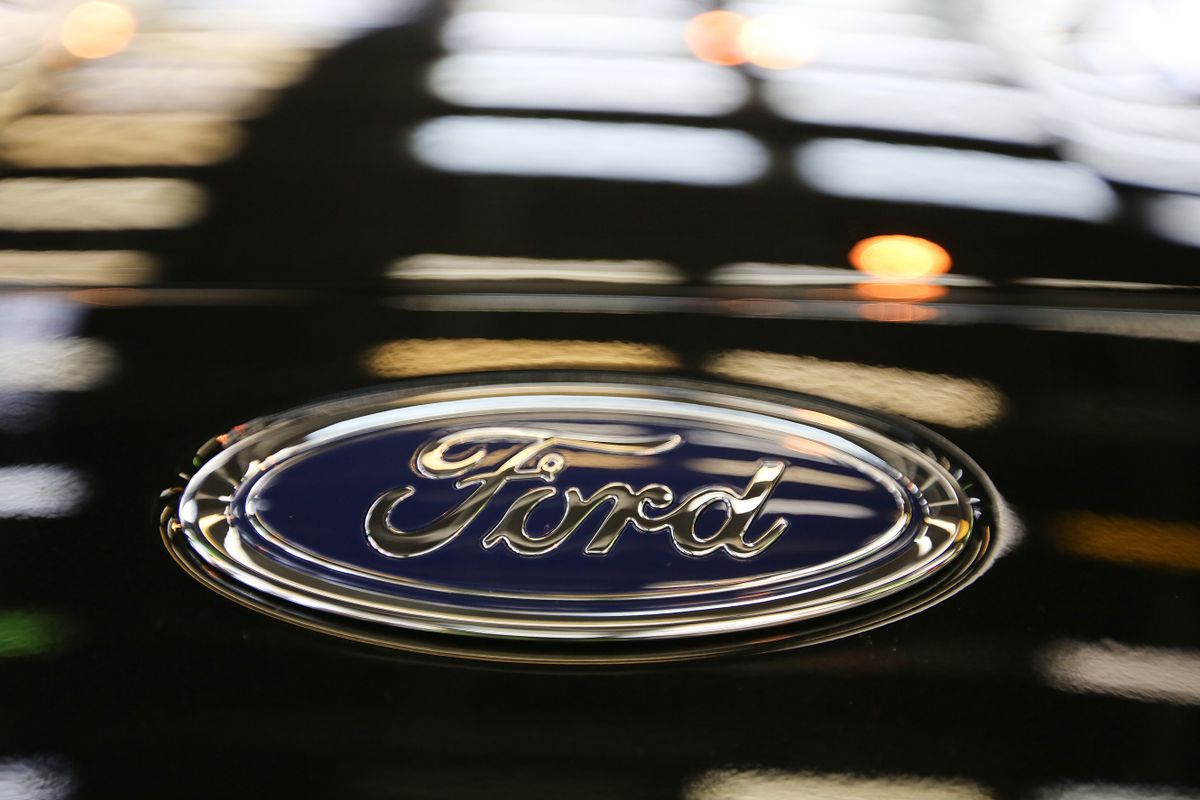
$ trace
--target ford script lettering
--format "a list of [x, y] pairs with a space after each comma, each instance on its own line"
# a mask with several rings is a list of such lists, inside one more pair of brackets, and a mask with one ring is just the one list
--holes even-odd
[[812, 643], [870, 628], [935, 603], [973, 580], [996, 550], [995, 497], [988, 481], [966, 456], [928, 431], [820, 400], [710, 383], [647, 379], [541, 380], [526, 378], [480, 385], [452, 383], [403, 387], [324, 402], [239, 426], [205, 444], [185, 485], [172, 494], [162, 517], [162, 535], [174, 559], [204, 584], [276, 617], [362, 642], [461, 657], [539, 662], [638, 662]]
[[[501, 542], [520, 555], [538, 555], [553, 550], [571, 536], [589, 516], [603, 508], [603, 521], [583, 551], [593, 555], [607, 554], [628, 524], [644, 532], [669, 531], [672, 544], [684, 555], [706, 556], [720, 549], [737, 558], [752, 558], [776, 540], [788, 526], [787, 519], [777, 518], [770, 528], [751, 542], [746, 540], [747, 530], [782, 477], [786, 464], [777, 460], [763, 460], [742, 492], [722, 487], [699, 488], [686, 495], [673, 510], [661, 515], [650, 514], [646, 508], [667, 509], [676, 497], [670, 487], [655, 482], [635, 491], [626, 483], [610, 482], [586, 497], [577, 486], [565, 489], [566, 512], [560, 523], [548, 533], [533, 536], [525, 529], [530, 512], [539, 504], [560, 494], [556, 487], [537, 487], [520, 496], [482, 540], [486, 549]], [[421, 555], [445, 545], [461, 533], [505, 484], [518, 481], [554, 482], [569, 464], [571, 451], [640, 456], [654, 455], [673, 449], [683, 442], [681, 435], [600, 439], [533, 429], [481, 428], [448, 435], [426, 445], [417, 453], [416, 464], [426, 476], [443, 479], [459, 478], [453, 486], [471, 492], [456, 506], [425, 527], [411, 531], [400, 530], [387, 521], [398, 505], [415, 491], [410, 485], [383, 493], [372, 505], [366, 520], [366, 533], [373, 546], [390, 557]], [[728, 517], [716, 532], [703, 538], [696, 533], [697, 516], [716, 504], [728, 509]], [[472, 470], [489, 456], [488, 443], [527, 442], [492, 469]], [[448, 457], [447, 451], [467, 446], [472, 449], [456, 457]]]

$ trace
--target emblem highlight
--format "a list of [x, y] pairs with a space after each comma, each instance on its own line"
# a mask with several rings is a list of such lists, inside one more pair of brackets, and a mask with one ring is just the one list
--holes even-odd
[[[687, 494], [674, 509], [658, 517], [646, 509], [669, 509], [676, 496], [669, 486], [653, 482], [636, 491], [628, 483], [608, 482], [585, 498], [579, 487], [565, 489], [566, 513], [551, 531], [533, 536], [527, 529], [527, 522], [537, 505], [559, 495], [557, 486], [537, 487], [520, 496], [482, 539], [482, 546], [489, 549], [502, 542], [519, 555], [536, 556], [558, 548], [597, 509], [607, 505], [602, 522], [583, 551], [593, 556], [609, 553], [628, 523], [645, 533], [667, 530], [676, 549], [684, 555], [702, 557], [721, 550], [737, 558], [753, 558], [774, 542], [788, 527], [788, 520], [778, 517], [766, 532], [747, 542], [748, 530], [788, 466], [781, 460], [762, 460], [742, 492], [722, 487], [700, 487]], [[398, 558], [424, 555], [450, 542], [472, 523], [492, 498], [509, 482], [537, 480], [551, 484], [569, 467], [571, 451], [640, 456], [663, 453], [679, 446], [684, 440], [678, 433], [663, 437], [610, 437], [605, 439], [526, 428], [477, 428], [446, 435], [423, 446], [414, 459], [417, 469], [428, 478], [455, 479], [454, 489], [474, 487], [465, 499], [427, 525], [409, 532], [393, 526], [388, 517], [415, 489], [409, 485], [380, 494], [366, 514], [365, 532], [372, 546], [386, 556]], [[697, 518], [707, 509], [720, 505], [728, 516], [716, 532], [704, 537], [697, 533]], [[497, 453], [488, 452], [488, 443], [517, 441], [529, 444]], [[472, 448], [457, 457], [447, 457], [447, 451], [464, 446]]]

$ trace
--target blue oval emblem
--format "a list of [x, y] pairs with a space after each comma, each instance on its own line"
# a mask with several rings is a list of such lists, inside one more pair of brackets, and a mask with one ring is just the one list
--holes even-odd
[[207, 583], [290, 620], [355, 638], [417, 650], [534, 661], [635, 661], [719, 653], [763, 641], [805, 643], [866, 629], [942, 598], [980, 570], [994, 534], [984, 501], [988, 484], [964, 456], [929, 434], [811, 399], [786, 398], [707, 384], [640, 381], [635, 383], [575, 381], [408, 388], [329, 402], [242, 426], [206, 446], [204, 462], [165, 516], [164, 537], [181, 564]]

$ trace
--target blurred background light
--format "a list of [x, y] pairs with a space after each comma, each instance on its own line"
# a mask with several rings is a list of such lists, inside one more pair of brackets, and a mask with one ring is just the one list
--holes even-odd
[[399, 280], [462, 281], [566, 281], [629, 284], [669, 284], [682, 282], [682, 275], [677, 268], [662, 261], [537, 259], [492, 257], [438, 254], [420, 254], [397, 261], [388, 268], [387, 277]]
[[36, 177], [0, 179], [0, 229], [25, 230], [121, 230], [174, 228], [186, 225], [198, 218], [204, 207], [204, 192], [199, 186], [187, 180], [160, 178], [108, 178], [81, 179]]
[[660, 346], [626, 342], [603, 342], [576, 340], [511, 340], [465, 338], [461, 339], [413, 339], [388, 342], [371, 349], [365, 356], [364, 363], [371, 374], [379, 377], [394, 378], [476, 371], [489, 371], [510, 369], [565, 368], [667, 370], [679, 368], [679, 361], [673, 352]]
[[1200, 705], [1200, 653], [1190, 650], [1132, 646], [1111, 642], [1060, 641], [1049, 645], [1036, 655], [1035, 667], [1046, 682], [1055, 688], [1072, 693], [1105, 695], [1146, 702], [1158, 702], [1189, 706]]
[[819, 50], [819, 38], [816, 29], [801, 17], [793, 14], [767, 14], [749, 19], [738, 33], [738, 44], [746, 60], [758, 67], [774, 70], [790, 70], [806, 65], [815, 58]]
[[133, 13], [127, 6], [103, 0], [95, 0], [78, 5], [68, 12], [62, 21], [60, 29], [61, 44], [68, 53], [79, 58], [92, 59], [110, 56], [126, 48], [133, 38], [136, 26], [136, 21]]
[[730, 379], [822, 396], [838, 401], [899, 414], [911, 418], [958, 428], [979, 428], [995, 424], [1004, 414], [1007, 403], [1003, 394], [984, 381], [905, 369], [748, 350], [727, 350], [712, 356], [704, 366], [708, 372]]
[[1144, 211], [1147, 223], [1151, 229], [1159, 235], [1172, 241], [1189, 246], [1200, 247], [1200, 196], [1192, 195], [1164, 194], [1149, 199], [1145, 205]]
[[0, 133], [0, 159], [14, 165], [25, 167], [193, 166], [200, 166], [223, 160], [235, 151], [240, 138], [240, 128], [229, 118], [218, 114], [191, 113], [130, 114], [36, 114], [15, 120]]
[[715, 116], [730, 113], [745, 102], [750, 92], [743, 76], [684, 59], [487, 52], [452, 55], [437, 62], [429, 75], [429, 85], [434, 94], [447, 102], [466, 107], [606, 111], [688, 116]]
[[527, 13], [543, 15], [559, 14], [584, 18], [596, 16], [629, 16], [649, 19], [658, 18], [681, 18], [694, 11], [693, 0], [639, 0], [635, 4], [624, 0], [573, 0], [569, 3], [564, 3], [559, 0], [457, 0], [453, 7], [455, 12], [462, 14], [477, 12]]
[[818, 190], [837, 196], [957, 207], [1100, 222], [1111, 218], [1118, 209], [1117, 197], [1110, 187], [1090, 170], [1077, 164], [975, 151], [842, 139], [817, 139], [798, 148], [795, 165], [801, 178]]
[[994, 53], [980, 43], [931, 36], [927, 37], [865, 31], [844, 32], [838, 31], [823, 31], [820, 38], [820, 48], [813, 62], [814, 67], [864, 71], [956, 80], [993, 81], [1003, 77], [1005, 71]]
[[52, 518], [69, 516], [77, 512], [86, 500], [88, 495], [87, 485], [82, 475], [76, 470], [58, 465], [36, 464], [0, 466], [0, 518]]
[[1118, 515], [1106, 515], [1084, 512], [1063, 515], [1051, 529], [1052, 539], [1061, 550], [1072, 555], [1139, 568], [1151, 568], [1169, 571], [1200, 572], [1200, 524], [1151, 520]]
[[417, 159], [432, 167], [453, 172], [533, 175], [706, 185], [734, 185], [752, 182], [765, 172], [770, 162], [769, 153], [756, 139], [741, 131], [652, 124], [554, 119], [528, 119], [493, 117], [443, 117], [418, 125], [406, 142]]
[[983, 83], [846, 70], [814, 69], [784, 74], [767, 81], [764, 87], [764, 98], [771, 109], [786, 119], [809, 124], [908, 132], [1031, 145], [1046, 145], [1052, 139], [1042, 123], [1037, 96], [1025, 89]]
[[96, 388], [112, 376], [118, 363], [116, 352], [107, 344], [96, 339], [65, 336], [56, 338], [0, 338], [0, 391], [86, 391]]
[[76, 779], [63, 759], [50, 756], [22, 756], [18, 757], [0, 757], [0, 800], [65, 800], [75, 795]]
[[158, 264], [154, 258], [143, 252], [118, 250], [106, 251], [10, 251], [0, 251], [0, 286], [99, 286], [143, 284], [152, 281], [158, 273]]
[[1040, 309], [1027, 314], [1025, 322], [1030, 328], [1073, 333], [1152, 339], [1193, 343], [1200, 342], [1200, 315], [1183, 312], [1147, 312], [1131, 310], [1085, 309], [1071, 309], [1059, 308], [1051, 310]]
[[849, 261], [855, 268], [879, 278], [912, 280], [932, 277], [950, 271], [952, 261], [949, 253], [937, 243], [923, 238], [905, 235], [890, 234], [870, 237], [857, 242], [849, 252]]
[[688, 47], [695, 56], [705, 62], [726, 66], [741, 64], [747, 60], [739, 39], [747, 21], [746, 16], [725, 10], [715, 10], [701, 13], [689, 20], [684, 29], [684, 38]]
[[1147, 786], [1104, 783], [1067, 783], [1044, 788], [1037, 791], [1032, 795], [1032, 800], [1200, 800], [1200, 793], [1194, 789], [1180, 789], [1164, 786]]
[[[59, 651], [68, 640], [70, 626], [55, 614], [25, 610], [0, 610], [0, 658], [46, 655]], [[0, 759], [0, 790], [4, 785], [6, 760]], [[6, 796], [0, 793], [0, 800]]]
[[287, 85], [304, 73], [305, 63], [228, 65], [196, 63], [157, 63], [111, 64], [102, 62], [59, 75], [49, 91], [49, 106], [52, 110], [74, 113], [119, 114], [149, 112], [233, 112], [246, 115], [257, 113], [264, 107], [269, 92]]
[[974, 783], [955, 779], [906, 776], [878, 776], [868, 777], [850, 774], [829, 774], [757, 770], [717, 770], [704, 774], [689, 786], [685, 794], [686, 800], [848, 800], [986, 800], [992, 796], [988, 791]]
[[641, 18], [634, 16], [587, 15], [576, 13], [544, 13], [496, 12], [462, 12], [449, 18], [442, 28], [442, 42], [449, 51], [493, 50], [538, 51], [559, 51], [577, 54], [590, 53], [635, 53], [651, 55], [686, 55], [688, 51], [679, 34], [679, 24], [675, 19]]

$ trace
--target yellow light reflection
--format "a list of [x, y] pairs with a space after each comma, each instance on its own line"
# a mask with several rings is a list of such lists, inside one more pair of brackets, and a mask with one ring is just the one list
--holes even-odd
[[197, 184], [185, 180], [161, 178], [103, 178], [85, 179], [40, 178], [13, 178], [0, 181], [0, 229], [23, 230], [139, 230], [181, 227], [191, 223], [204, 211], [205, 193]]
[[880, 235], [861, 240], [849, 252], [849, 261], [858, 269], [877, 277], [911, 280], [930, 277], [948, 272], [951, 266], [951, 258], [948, 252], [938, 244], [922, 238], [904, 235]]
[[240, 137], [238, 126], [225, 116], [202, 113], [157, 113], [153, 114], [97, 114], [93, 115], [43, 114], [32, 115], [16, 120], [6, 128], [0, 146], [0, 158], [11, 164], [28, 167], [169, 166], [202, 166], [222, 160], [233, 153]]
[[668, 284], [682, 282], [682, 275], [678, 269], [664, 262], [645, 260], [589, 260], [545, 259], [438, 254], [418, 254], [393, 263], [388, 269], [387, 277], [399, 280], [432, 281], [570, 281], [627, 284]]
[[72, 55], [84, 59], [96, 59], [110, 56], [124, 49], [132, 40], [136, 27], [136, 21], [132, 12], [125, 6], [113, 2], [95, 1], [78, 5], [66, 15], [60, 26], [60, 40], [65, 50]]
[[641, 343], [570, 340], [507, 340], [467, 338], [461, 339], [401, 340], [385, 343], [369, 350], [363, 359], [367, 370], [375, 376], [392, 378], [464, 372], [518, 369], [561, 368], [657, 370], [679, 368], [678, 358], [666, 348]]
[[157, 262], [146, 253], [126, 250], [100, 251], [13, 251], [0, 251], [0, 285], [45, 286], [100, 286], [142, 284], [153, 280], [158, 270]]
[[828, 800], [947, 800], [986, 800], [992, 796], [986, 789], [974, 783], [950, 778], [931, 778], [903, 775], [882, 775], [869, 777], [855, 774], [790, 772], [778, 770], [746, 769], [721, 769], [702, 774], [685, 792], [685, 800], [799, 800], [805, 798]]
[[711, 373], [736, 380], [822, 396], [833, 400], [885, 411], [932, 423], [961, 428], [978, 428], [992, 425], [1005, 414], [1006, 398], [1000, 391], [984, 381], [905, 369], [746, 350], [730, 350], [720, 352], [708, 360], [704, 367]]
[[740, 30], [737, 41], [744, 58], [754, 65], [768, 69], [780, 70], [793, 69], [806, 65], [814, 59], [819, 51], [816, 30], [800, 18], [790, 15], [764, 15], [748, 20]]
[[1076, 556], [1134, 566], [1176, 571], [1200, 572], [1200, 525], [1191, 523], [1156, 521], [1130, 517], [1081, 512], [1064, 515], [1052, 530], [1053, 539], [1061, 550]]
[[740, 14], [729, 11], [716, 10], [702, 13], [692, 18], [685, 27], [684, 38], [689, 48], [696, 57], [707, 62], [720, 65], [735, 65], [743, 63], [747, 60], [739, 38], [747, 24], [747, 18]]

